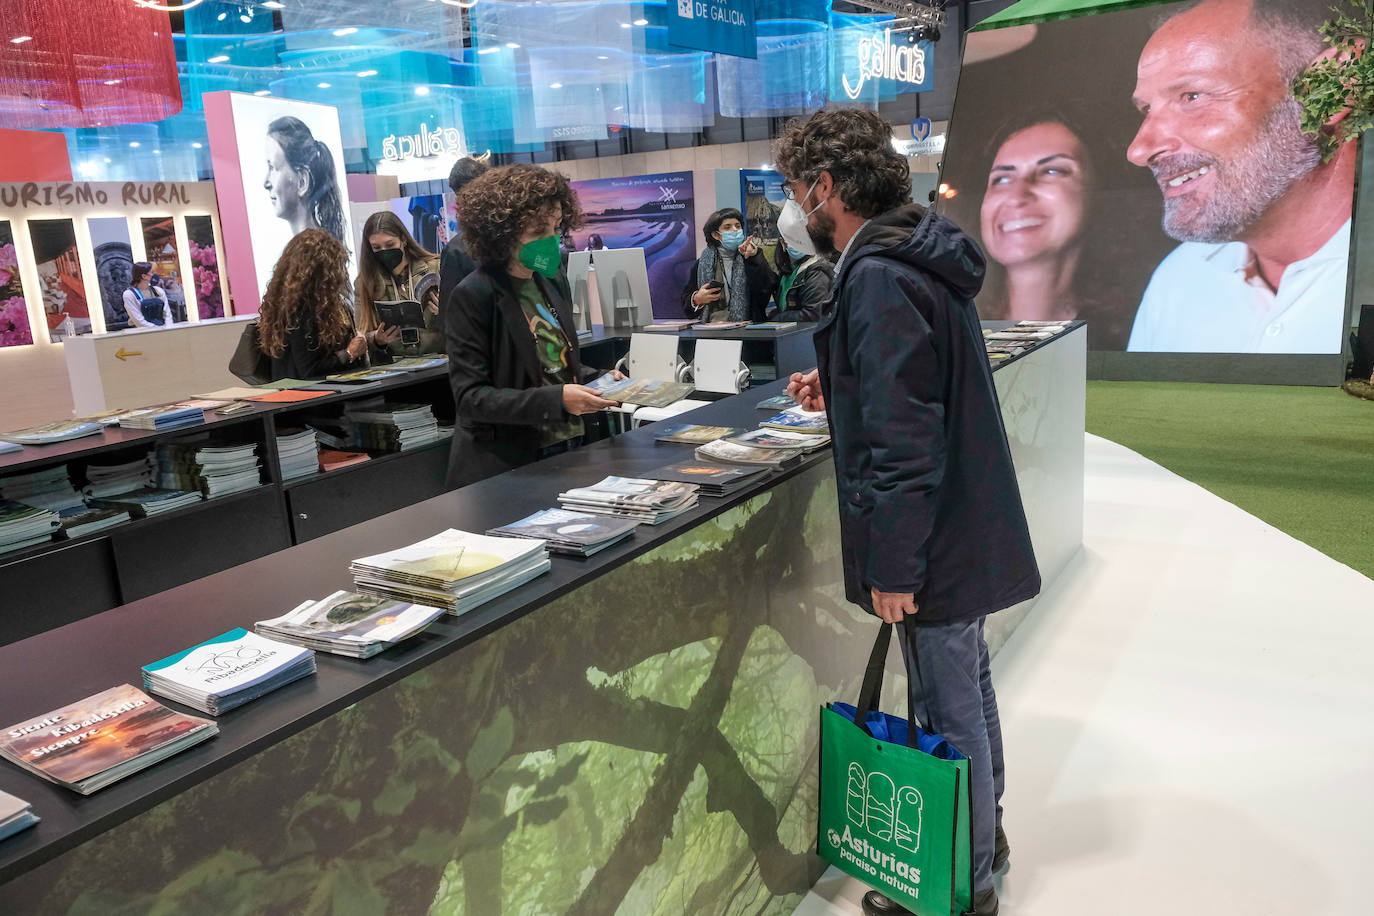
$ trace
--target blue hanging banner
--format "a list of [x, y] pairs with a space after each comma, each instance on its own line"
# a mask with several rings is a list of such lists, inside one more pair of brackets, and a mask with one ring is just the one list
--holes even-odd
[[757, 58], [755, 0], [666, 0], [665, 8], [668, 31], [668, 43], [673, 46], [753, 59]]

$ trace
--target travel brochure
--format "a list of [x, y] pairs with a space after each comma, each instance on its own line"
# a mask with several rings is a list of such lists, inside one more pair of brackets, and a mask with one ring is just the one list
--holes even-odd
[[13, 443], [24, 445], [40, 445], [67, 441], [101, 433], [104, 427], [101, 423], [78, 420], [66, 420], [8, 432], [0, 433], [0, 439]]
[[718, 440], [699, 447], [694, 451], [698, 459], [716, 461], [728, 464], [757, 465], [779, 468], [793, 464], [803, 453], [801, 449], [784, 447], [774, 448], [738, 444], [725, 440]]
[[807, 411], [798, 406], [785, 410], [761, 422], [760, 427], [829, 435], [828, 419], [825, 411]]
[[698, 445], [739, 434], [744, 432], [743, 428], [670, 423], [658, 423], [653, 426], [656, 433], [655, 440], [659, 442]]
[[309, 599], [282, 616], [255, 623], [255, 631], [274, 639], [324, 652], [358, 658], [369, 658], [421, 632], [445, 612], [442, 608], [398, 601], [382, 597], [340, 590], [321, 600]]
[[701, 495], [721, 497], [729, 495], [768, 472], [766, 467], [730, 466], [697, 460], [676, 463], [647, 473], [655, 481], [692, 483], [698, 487]]
[[632, 478], [609, 476], [589, 487], [574, 488], [558, 495], [559, 504], [566, 509], [634, 519], [657, 525], [694, 507], [697, 502], [698, 488], [692, 484], [648, 478]]
[[610, 517], [564, 509], [544, 509], [514, 523], [492, 529], [486, 533], [493, 536], [543, 539], [550, 553], [584, 557], [592, 555], [631, 536], [639, 523], [636, 519]]
[[49, 781], [87, 795], [216, 735], [219, 727], [212, 721], [175, 712], [128, 684], [113, 688], [0, 730], [0, 756]]
[[151, 692], [217, 716], [294, 681], [315, 674], [315, 658], [312, 650], [273, 641], [237, 628], [142, 668], [144, 687]]
[[608, 400], [648, 407], [666, 407], [681, 400], [693, 391], [693, 385], [688, 383], [626, 378], [616, 381], [609, 372], [586, 385]]
[[726, 437], [725, 442], [748, 447], [769, 449], [774, 448], [793, 448], [808, 453], [824, 447], [830, 444], [831, 438], [828, 434], [809, 434], [777, 429], [757, 429], [750, 432]]

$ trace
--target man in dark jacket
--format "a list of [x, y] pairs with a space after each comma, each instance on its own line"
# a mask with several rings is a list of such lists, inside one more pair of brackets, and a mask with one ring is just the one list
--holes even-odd
[[[873, 111], [829, 110], [790, 124], [777, 142], [775, 163], [788, 181], [790, 204], [803, 207], [805, 230], [818, 250], [840, 249], [833, 297], [823, 310], [815, 336], [819, 369], [794, 376], [788, 391], [808, 408], [826, 407], [833, 436], [847, 597], [890, 623], [900, 623], [913, 709], [927, 712], [927, 724], [969, 757], [976, 914], [995, 914], [999, 907], [991, 879], [1010, 854], [1000, 827], [1003, 768], [1000, 727], [982, 628], [985, 616], [1037, 595], [1041, 585], [973, 299], [980, 287], [985, 263], [979, 247], [951, 222], [910, 202], [908, 164], [891, 146], [891, 127]], [[867, 912], [900, 913], [905, 910], [875, 892], [864, 899]]]
[[[439, 300], [446, 307], [451, 293], [464, 278], [476, 268], [475, 262], [465, 249], [462, 241], [461, 226], [446, 244], [441, 254]], [[451, 169], [449, 181], [451, 190], [456, 195], [472, 180], [489, 169], [486, 163], [470, 157], [463, 157], [457, 161]]]

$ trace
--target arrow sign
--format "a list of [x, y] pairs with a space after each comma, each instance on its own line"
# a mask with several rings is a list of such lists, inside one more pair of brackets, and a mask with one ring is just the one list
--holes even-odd
[[129, 356], [139, 356], [143, 355], [142, 351], [128, 351], [122, 347], [116, 352], [115, 356], [122, 361], [126, 361]]

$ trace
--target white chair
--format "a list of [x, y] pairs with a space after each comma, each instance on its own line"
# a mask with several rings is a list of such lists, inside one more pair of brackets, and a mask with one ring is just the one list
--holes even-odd
[[721, 394], [737, 394], [749, 388], [750, 371], [741, 359], [743, 341], [723, 339], [699, 339], [696, 345], [690, 376], [696, 390]]

